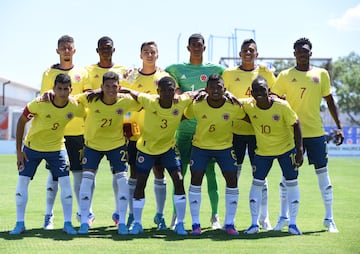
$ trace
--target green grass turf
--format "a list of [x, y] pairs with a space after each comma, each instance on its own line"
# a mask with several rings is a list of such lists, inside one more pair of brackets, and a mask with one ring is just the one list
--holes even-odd
[[[317, 184], [317, 180], [313, 168], [306, 163], [300, 169], [299, 181], [301, 196], [300, 208], [297, 224], [304, 234], [300, 236], [289, 235], [286, 231], [280, 232], [261, 232], [255, 235], [245, 235], [243, 232], [251, 223], [248, 199], [251, 181], [251, 171], [246, 158], [239, 184], [240, 193], [239, 204], [236, 217], [236, 226], [241, 235], [234, 237], [228, 236], [221, 230], [212, 231], [209, 222], [211, 211], [206, 189], [206, 179], [204, 178], [202, 190], [203, 194], [200, 215], [203, 231], [200, 237], [188, 236], [183, 237], [175, 235], [171, 230], [164, 232], [157, 231], [153, 222], [153, 217], [155, 213], [155, 203], [153, 191], [153, 175], [149, 177], [146, 193], [146, 200], [143, 217], [144, 234], [137, 236], [119, 236], [113, 224], [111, 217], [114, 207], [114, 201], [111, 183], [111, 174], [106, 159], [102, 161], [96, 180], [96, 187], [93, 205], [96, 220], [88, 236], [68, 236], [61, 231], [63, 220], [59, 194], [55, 206], [55, 229], [50, 231], [42, 230], [45, 207], [45, 185], [47, 174], [43, 164], [39, 167], [34, 179], [29, 185], [29, 200], [26, 211], [25, 221], [27, 229], [26, 233], [19, 236], [10, 236], [9, 231], [15, 226], [15, 199], [14, 195], [17, 181], [16, 155], [0, 155], [0, 254], [15, 253], [84, 253], [88, 254], [97, 253], [243, 253], [360, 253], [360, 235], [357, 231], [360, 225], [360, 191], [359, 187], [360, 175], [359, 167], [360, 159], [350, 158], [329, 158], [329, 169], [334, 191], [334, 217], [340, 233], [328, 233], [323, 226], [324, 210]], [[268, 177], [269, 185], [269, 209], [271, 224], [275, 226], [279, 210], [279, 194], [278, 185], [281, 175], [278, 163], [274, 161], [274, 165]], [[224, 181], [218, 169], [219, 196], [220, 194], [219, 210], [220, 218], [224, 219]], [[170, 224], [172, 212], [171, 196], [172, 186], [170, 178], [167, 174], [168, 184], [168, 192], [165, 213], [166, 222]], [[185, 226], [188, 231], [191, 227], [191, 218], [188, 203], [185, 221]], [[185, 177], [185, 186], [186, 192], [189, 186], [190, 172]], [[73, 223], [77, 229], [79, 224], [73, 215]], [[76, 211], [76, 203], [74, 202], [74, 215]]]

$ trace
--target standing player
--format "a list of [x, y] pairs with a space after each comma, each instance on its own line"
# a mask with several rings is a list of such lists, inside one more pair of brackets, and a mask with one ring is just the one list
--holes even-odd
[[[157, 94], [158, 82], [162, 77], [169, 76], [169, 74], [156, 66], [156, 62], [158, 58], [158, 48], [156, 43], [152, 41], [142, 43], [140, 50], [140, 57], [142, 60], [142, 68], [138, 69], [132, 70], [123, 85], [135, 91], [151, 94]], [[131, 128], [124, 128], [130, 130], [129, 135], [125, 134], [129, 137], [128, 148], [130, 171], [130, 177], [128, 181], [129, 189], [129, 214], [127, 224], [128, 229], [134, 221], [132, 199], [136, 185], [136, 166], [135, 168], [137, 150], [136, 146], [136, 142], [144, 129], [144, 112], [143, 110], [139, 112], [129, 112], [130, 116], [125, 119], [125, 125]], [[167, 229], [167, 228], [164, 218], [164, 208], [166, 197], [166, 180], [163, 167], [159, 165], [154, 165], [153, 170], [155, 176], [154, 181], [154, 187], [157, 209], [157, 211], [153, 221], [157, 224], [158, 229], [163, 230]], [[113, 216], [113, 220], [117, 223], [118, 214], [114, 213]], [[139, 133], [135, 133], [134, 127], [140, 131]]]
[[128, 204], [127, 164], [127, 149], [123, 132], [123, 119], [126, 112], [133, 110], [138, 110], [142, 107], [129, 95], [125, 95], [117, 99], [117, 92], [119, 89], [119, 75], [113, 72], [108, 72], [103, 75], [103, 83], [101, 86], [101, 92], [96, 94], [84, 94], [79, 96], [78, 99], [87, 109], [87, 115], [85, 121], [85, 135], [84, 133], [85, 142], [83, 162], [83, 171], [80, 192], [81, 224], [78, 234], [88, 234], [89, 226], [87, 222], [86, 217], [92, 198], [91, 188], [94, 183], [99, 164], [102, 158], [106, 156], [109, 162], [113, 176], [116, 179], [117, 189], [116, 197], [118, 205], [118, 210], [116, 211], [119, 215], [118, 233], [123, 235], [128, 233], [125, 223], [126, 212]]
[[201, 199], [201, 187], [203, 176], [208, 169], [206, 168], [210, 160], [215, 159], [219, 165], [226, 182], [225, 199], [226, 212], [224, 226], [226, 233], [230, 235], [238, 235], [239, 233], [235, 228], [234, 224], [235, 216], [238, 205], [238, 200], [239, 194], [237, 182], [237, 167], [236, 158], [232, 146], [232, 121], [246, 117], [243, 109], [238, 105], [232, 105], [224, 95], [225, 90], [223, 80], [219, 74], [211, 74], [207, 82], [206, 91], [208, 95], [205, 100], [191, 104], [185, 114], [188, 119], [195, 118], [197, 122], [196, 130], [193, 139], [191, 157], [191, 184], [189, 188], [189, 202], [192, 219], [192, 235], [201, 235], [201, 229], [199, 217]]
[[[75, 67], [73, 63], [73, 56], [76, 51], [74, 43], [74, 39], [71, 36], [65, 35], [59, 38], [56, 51], [60, 58], [60, 62], [51, 66], [43, 74], [40, 94], [52, 89], [56, 76], [60, 73], [66, 73], [71, 77], [72, 83], [72, 95], [78, 94], [83, 92], [86, 90], [87, 78], [87, 71], [83, 68]], [[83, 118], [75, 117], [65, 128], [64, 134], [66, 149], [69, 157], [70, 165], [70, 170], [73, 176], [73, 187], [77, 203], [79, 209], [79, 194], [81, 180], [82, 168], [81, 162], [84, 140], [83, 136], [84, 132], [84, 122]], [[53, 209], [58, 188], [58, 182], [56, 177], [54, 177], [49, 171], [46, 187], [46, 209], [44, 223], [44, 229], [53, 229], [53, 220], [54, 218]], [[90, 224], [94, 221], [95, 217], [90, 208], [90, 211], [88, 217], [88, 221]], [[77, 211], [77, 215], [79, 215], [79, 210]]]
[[[310, 65], [310, 58], [312, 54], [312, 43], [306, 38], [300, 38], [294, 44], [294, 55], [296, 59], [296, 66], [283, 71], [279, 75], [272, 91], [279, 96], [286, 96], [286, 99], [297, 114], [302, 124], [303, 139], [304, 149], [307, 154], [309, 165], [313, 163], [318, 180], [319, 187], [325, 208], [325, 213], [324, 226], [327, 227], [329, 232], [338, 232], [333, 217], [333, 211], [332, 207], [333, 201], [333, 192], [327, 166], [328, 160], [325, 134], [320, 113], [320, 105], [323, 97], [326, 101], [330, 112], [338, 128], [336, 132], [336, 145], [341, 145], [344, 139], [344, 136], [337, 106], [333, 98], [329, 74], [325, 69], [316, 67]], [[288, 209], [286, 200], [281, 197], [281, 213], [277, 224], [274, 230], [281, 230], [288, 222], [287, 211]], [[280, 183], [281, 196], [285, 196], [286, 190], [283, 183]]]
[[300, 235], [301, 231], [297, 228], [296, 221], [299, 206], [300, 196], [297, 177], [298, 177], [298, 167], [303, 163], [303, 155], [301, 131], [300, 125], [296, 113], [292, 110], [287, 102], [280, 99], [272, 99], [269, 95], [269, 88], [266, 81], [263, 77], [259, 76], [252, 83], [252, 88], [251, 93], [254, 98], [244, 102], [243, 106], [255, 131], [257, 146], [254, 158], [254, 167], [253, 180], [249, 197], [251, 217], [252, 217], [252, 224], [245, 232], [245, 234], [251, 234], [258, 233], [260, 229], [258, 224], [259, 216], [259, 210], [262, 197], [263, 186], [265, 185], [265, 179], [269, 172], [275, 159], [279, 162], [288, 192], [287, 197], [290, 209], [290, 218], [288, 230], [290, 234]]
[[[46, 161], [52, 175], [58, 179], [61, 191], [61, 201], [63, 209], [64, 219], [64, 225], [63, 230], [68, 234], [76, 234], [71, 222], [72, 214], [72, 193], [68, 168], [68, 160], [63, 138], [65, 126], [75, 117], [80, 117], [84, 115], [84, 108], [77, 103], [68, 99], [71, 89], [71, 79], [69, 75], [65, 74], [58, 74], [55, 79], [53, 87], [54, 93], [54, 98], [49, 102], [41, 102], [34, 100], [28, 103], [18, 121], [17, 126], [16, 139], [17, 165], [19, 173], [18, 183], [16, 189], [16, 226], [9, 234], [20, 234], [25, 232], [25, 224], [24, 220], [26, 207], [28, 199], [28, 186], [31, 180], [34, 176], [37, 168], [43, 159]], [[23, 139], [26, 123], [33, 119], [29, 130], [23, 144]]]
[[120, 83], [122, 80], [124, 75], [127, 71], [126, 67], [119, 65], [115, 64], [112, 60], [112, 56], [115, 51], [113, 40], [107, 36], [102, 36], [98, 41], [96, 51], [99, 56], [99, 62], [86, 67], [88, 72], [89, 80], [89, 89], [93, 89], [93, 90], [97, 89], [101, 87], [103, 75], [107, 72], [111, 71], [117, 73], [120, 78]]
[[[222, 74], [224, 67], [217, 65], [209, 64], [203, 64], [203, 54], [206, 48], [204, 37], [200, 34], [193, 34], [189, 37], [187, 49], [190, 53], [190, 59], [189, 63], [175, 64], [169, 66], [165, 69], [176, 81], [179, 87], [180, 92], [193, 91], [201, 88], [205, 88], [208, 78], [212, 73]], [[181, 155], [182, 165], [182, 174], [185, 176], [190, 159], [192, 141], [196, 126], [196, 122], [195, 118], [190, 120], [183, 120], [179, 126], [176, 135], [176, 142]], [[214, 161], [210, 160], [206, 172], [208, 190], [211, 206], [211, 222], [213, 230], [221, 228], [218, 212], [218, 203], [219, 199], [216, 175], [215, 174], [215, 166]], [[172, 220], [171, 227], [175, 226], [176, 216], [175, 212]]]
[[[259, 75], [265, 78], [270, 88], [274, 84], [276, 79], [273, 73], [267, 67], [256, 65], [255, 61], [258, 56], [257, 46], [255, 41], [252, 39], [247, 39], [243, 41], [239, 55], [241, 59], [241, 65], [236, 67], [225, 69], [222, 75], [224, 80], [226, 89], [238, 98], [241, 99], [251, 98], [251, 83]], [[247, 150], [251, 165], [254, 166], [254, 157], [256, 145], [256, 140], [253, 128], [250, 123], [241, 120], [234, 123], [233, 145], [237, 157], [238, 169], [238, 176], [239, 178], [246, 151]], [[261, 207], [260, 211], [259, 222], [262, 228], [266, 230], [270, 230], [272, 229], [269, 218], [268, 211], [268, 185], [266, 179], [265, 180], [264, 188], [262, 191]]]
[[137, 182], [133, 199], [134, 223], [129, 234], [139, 234], [143, 232], [143, 229], [141, 221], [143, 208], [145, 203], [145, 186], [151, 169], [155, 164], [160, 162], [168, 171], [174, 183], [174, 201], [177, 217], [177, 223], [174, 230], [178, 235], [188, 235], [185, 230], [183, 221], [185, 216], [186, 204], [186, 198], [181, 171], [181, 163], [175, 140], [175, 132], [181, 120], [186, 107], [193, 101], [187, 94], [179, 95], [175, 95], [176, 82], [170, 77], [164, 77], [159, 80], [157, 90], [159, 95], [150, 95], [143, 93], [136, 93], [132, 92], [132, 96], [144, 107], [144, 118], [145, 126], [136, 144], [138, 150], [136, 164]]
[[[127, 71], [126, 67], [119, 65], [115, 64], [112, 59], [113, 53], [115, 52], [114, 43], [112, 39], [107, 36], [103, 36], [98, 40], [97, 45], [96, 51], [99, 56], [99, 62], [86, 67], [88, 74], [89, 80], [87, 89], [88, 88], [93, 90], [98, 89], [101, 87], [103, 75], [107, 72], [111, 71], [116, 73], [119, 75], [120, 81], [118, 81], [122, 84], [124, 75]], [[114, 195], [115, 205], [114, 212], [112, 218], [117, 225], [118, 221], [117, 212], [115, 212], [119, 209], [118, 205], [117, 194], [118, 193], [116, 179], [114, 174], [112, 183]]]

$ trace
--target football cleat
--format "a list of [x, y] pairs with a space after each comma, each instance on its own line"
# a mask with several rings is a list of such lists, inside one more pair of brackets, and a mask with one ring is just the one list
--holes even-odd
[[16, 224], [13, 230], [8, 233], [11, 235], [16, 235], [24, 233], [26, 229], [25, 228], [24, 222], [22, 221], [18, 222], [16, 222]]
[[118, 234], [121, 235], [127, 235], [128, 233], [128, 229], [124, 223], [120, 223], [119, 225], [118, 223]]
[[235, 236], [238, 235], [239, 235], [239, 233], [235, 228], [233, 224], [229, 224], [225, 225], [225, 230], [226, 234]]
[[271, 224], [269, 220], [269, 218], [265, 218], [264, 220], [261, 219], [260, 218], [259, 223], [262, 229], [267, 230], [267, 231], [272, 230], [272, 228]]
[[283, 228], [284, 227], [287, 225], [288, 225], [289, 221], [290, 220], [286, 217], [280, 216], [276, 225], [273, 229], [275, 231], [281, 231]]
[[210, 220], [212, 227], [212, 229], [221, 229], [222, 227], [220, 221], [219, 216], [220, 215], [216, 214], [212, 216]]
[[177, 223], [174, 229], [174, 232], [179, 235], [186, 235], [189, 233], [184, 229], [184, 225], [183, 222], [178, 222], [180, 223]]
[[328, 228], [328, 232], [335, 233], [339, 232], [339, 231], [336, 226], [335, 222], [331, 219], [325, 219], [324, 222], [324, 226]]
[[72, 222], [65, 222], [64, 224], [63, 231], [67, 234], [72, 235], [76, 235], [77, 233], [75, 229], [73, 227], [71, 223]]
[[82, 223], [80, 226], [80, 227], [77, 233], [80, 234], [88, 234], [89, 228], [89, 224], [87, 223]]
[[141, 224], [137, 222], [136, 221], [133, 225], [132, 229], [129, 232], [129, 234], [135, 235], [139, 234], [143, 232], [143, 229]]
[[246, 234], [252, 234], [259, 233], [260, 231], [260, 229], [258, 225], [254, 224], [252, 224], [248, 229], [243, 232]]
[[116, 227], [117, 226], [118, 228], [119, 220], [119, 214], [115, 213], [114, 213], [112, 215], [112, 219], [114, 222]]
[[194, 224], [193, 223], [192, 228], [191, 234], [194, 235], [201, 235], [201, 228], [200, 224]]
[[52, 214], [46, 214], [44, 218], [44, 224], [43, 228], [46, 230], [50, 230], [54, 229], [54, 223], [53, 225], [54, 215]]
[[302, 233], [297, 227], [295, 224], [292, 224], [288, 226], [288, 231], [290, 234], [297, 235], [301, 235]]

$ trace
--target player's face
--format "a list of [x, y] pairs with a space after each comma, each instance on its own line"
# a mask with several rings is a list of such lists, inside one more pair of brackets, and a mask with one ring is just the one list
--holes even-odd
[[167, 85], [162, 85], [158, 87], [157, 91], [159, 95], [161, 100], [167, 100], [172, 101], [172, 98], [173, 100], [175, 94], [175, 90], [176, 90], [174, 85], [172, 84], [165, 84]]
[[257, 57], [258, 56], [257, 47], [255, 43], [247, 43], [249, 44], [244, 44], [240, 51], [239, 55], [242, 60], [242, 62], [246, 62], [253, 63]]
[[311, 50], [309, 46], [310, 45], [304, 44], [306, 45], [299, 46], [295, 48], [294, 55], [298, 64], [308, 64], [310, 60], [310, 58], [312, 54]]
[[75, 51], [74, 43], [68, 42], [61, 42], [56, 50], [59, 55], [61, 60], [66, 61], [71, 61], [74, 54], [76, 50]]
[[143, 60], [144, 64], [151, 65], [155, 65], [156, 61], [158, 58], [158, 50], [156, 46], [154, 45], [146, 45], [142, 48], [140, 58]]
[[188, 48], [191, 57], [198, 57], [198, 58], [202, 57], [204, 50], [205, 52], [205, 48], [206, 48], [202, 39], [192, 39], [191, 38], [190, 43], [187, 48]]
[[114, 49], [111, 41], [103, 41], [96, 50], [100, 57], [101, 58], [111, 58], [114, 51], [115, 51], [115, 47]]
[[208, 98], [215, 101], [224, 99], [223, 98], [224, 92], [225, 92], [224, 83], [221, 81], [209, 81], [205, 90], [208, 94]]
[[114, 80], [105, 80], [101, 87], [103, 91], [104, 95], [104, 99], [108, 100], [109, 99], [116, 99], [117, 97], [117, 93], [119, 88], [119, 84], [118, 81]]
[[67, 101], [68, 98], [72, 90], [70, 84], [68, 83], [55, 83], [57, 84], [53, 87], [54, 93], [54, 97], [59, 101]]
[[254, 98], [257, 102], [267, 101], [269, 93], [267, 84], [264, 82], [258, 82], [254, 84], [253, 84], [251, 93]]

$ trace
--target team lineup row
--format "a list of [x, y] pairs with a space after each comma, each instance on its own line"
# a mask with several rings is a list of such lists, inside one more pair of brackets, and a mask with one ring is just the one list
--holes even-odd
[[[192, 234], [201, 235], [199, 216], [202, 177], [206, 174], [211, 205], [211, 220], [213, 229], [224, 227], [226, 234], [237, 235], [234, 223], [238, 198], [237, 182], [247, 149], [254, 174], [250, 195], [251, 226], [244, 232], [250, 234], [259, 232], [261, 227], [266, 230], [271, 229], [267, 208], [267, 186], [266, 177], [275, 158], [279, 160], [283, 173], [281, 184], [281, 210], [278, 222], [274, 230], [281, 230], [287, 223], [290, 234], [302, 234], [295, 224], [299, 202], [299, 191], [297, 181], [297, 167], [301, 166], [305, 150], [310, 163], [314, 165], [325, 208], [324, 224], [330, 232], [337, 232], [332, 213], [332, 189], [327, 167], [326, 144], [319, 111], [321, 99], [325, 98], [331, 113], [338, 127], [337, 144], [342, 144], [343, 135], [337, 108], [332, 96], [329, 76], [326, 70], [310, 66], [309, 62], [312, 45], [308, 39], [302, 38], [294, 43], [296, 66], [280, 73], [277, 78], [265, 66], [255, 66], [255, 60], [258, 55], [256, 43], [253, 39], [244, 40], [239, 53], [242, 62], [240, 66], [225, 69], [221, 66], [202, 63], [202, 56], [205, 49], [204, 38], [199, 34], [193, 34], [189, 39], [188, 49], [190, 53], [189, 63], [171, 65], [161, 71], [156, 65], [158, 50], [155, 42], [146, 42], [141, 45], [142, 68], [129, 71], [112, 63], [114, 49], [112, 39], [103, 36], [98, 42], [99, 63], [78, 71], [72, 63], [72, 57], [75, 52], [74, 41], [70, 36], [64, 36], [59, 39], [57, 51], [60, 57], [60, 64], [54, 65], [43, 74], [42, 93], [53, 88], [55, 95], [51, 103], [35, 101], [28, 104], [19, 120], [17, 134], [17, 153], [19, 179], [16, 191], [17, 223], [11, 234], [19, 234], [25, 231], [24, 217], [28, 185], [41, 159], [46, 159], [50, 171], [47, 183], [47, 202], [44, 229], [52, 229], [53, 207], [58, 185], [61, 187], [61, 200], [64, 212], [64, 231], [70, 234], [87, 234], [94, 219], [91, 206], [96, 171], [102, 157], [106, 154], [113, 172], [113, 185], [115, 200], [113, 219], [118, 227], [118, 234], [138, 234], [142, 232], [141, 215], [145, 200], [144, 189], [149, 173], [153, 167], [157, 212], [154, 219], [160, 229], [166, 229], [163, 213], [166, 194], [164, 167], [168, 170], [174, 184], [173, 206], [174, 212], [171, 226], [177, 234], [186, 234], [183, 223], [185, 213], [186, 199], [183, 181], [190, 160], [191, 180], [188, 196], [192, 220]], [[220, 224], [218, 213], [218, 196], [214, 162], [218, 162], [226, 181], [226, 211], [224, 225]], [[74, 192], [78, 205], [78, 218], [82, 223], [77, 233], [71, 225], [72, 203], [71, 185], [66, 168], [66, 151], [69, 157], [73, 178]], [[66, 99], [70, 92], [74, 95], [101, 87], [101, 92], [80, 95], [77, 102]], [[206, 87], [206, 98], [192, 102], [195, 90]], [[242, 101], [242, 108], [224, 95], [225, 88]], [[30, 116], [36, 116], [23, 143], [24, 127]], [[278, 95], [286, 97], [287, 102], [269, 96], [269, 88]], [[75, 115], [81, 116], [82, 105], [86, 108], [85, 128], [81, 117], [71, 118]], [[132, 90], [121, 89], [124, 94], [117, 95], [119, 84]], [[60, 123], [57, 117], [66, 112], [67, 119]], [[68, 114], [66, 107], [74, 106], [74, 114]], [[130, 176], [128, 180], [125, 163], [130, 164]], [[65, 76], [60, 73], [69, 73], [71, 88]], [[62, 149], [61, 143], [64, 134], [66, 150]], [[51, 135], [60, 142], [49, 143]], [[79, 159], [79, 151], [83, 151], [82, 163]], [[187, 119], [180, 121], [184, 112]], [[125, 215], [129, 206], [128, 222]], [[127, 141], [123, 135], [123, 126]]]

